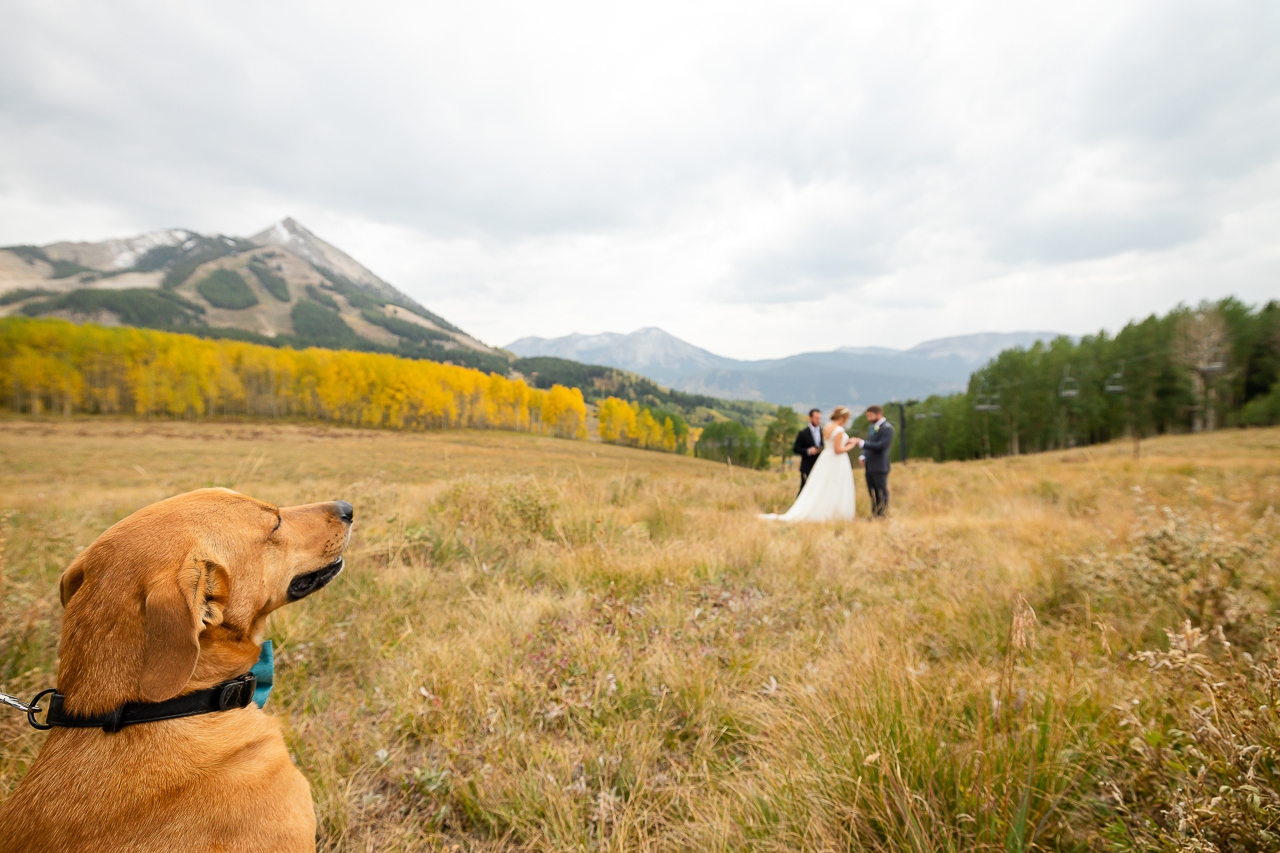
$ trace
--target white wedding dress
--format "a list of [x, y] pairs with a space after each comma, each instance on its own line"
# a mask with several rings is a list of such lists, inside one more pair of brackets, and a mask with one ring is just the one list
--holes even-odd
[[807, 521], [852, 520], [855, 516], [855, 490], [849, 451], [838, 454], [834, 450], [836, 436], [845, 434], [844, 428], [836, 427], [827, 439], [803, 488], [792, 507], [784, 514], [761, 514], [761, 518], [783, 521]]

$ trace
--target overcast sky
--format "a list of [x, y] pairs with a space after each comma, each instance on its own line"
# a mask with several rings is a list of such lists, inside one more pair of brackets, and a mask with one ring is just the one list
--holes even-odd
[[1280, 8], [1277, 2], [1012, 2], [660, 3], [164, 3], [7, 0], [0, 9], [0, 245], [125, 236], [169, 226], [248, 236], [288, 214], [432, 309], [488, 342], [656, 326], [726, 356], [757, 359], [844, 345], [907, 346], [929, 338], [992, 330], [1094, 331], [1185, 302], [1233, 294], [1253, 303], [1280, 296]]

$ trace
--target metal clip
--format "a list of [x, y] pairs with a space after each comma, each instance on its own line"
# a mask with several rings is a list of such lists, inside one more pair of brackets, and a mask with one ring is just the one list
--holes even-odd
[[29, 713], [37, 709], [30, 706], [15, 697], [0, 692], [0, 703], [10, 706], [25, 713]]
[[36, 721], [36, 714], [41, 713], [40, 702], [45, 696], [56, 693], [56, 688], [50, 688], [39, 693], [30, 704], [25, 703], [15, 697], [0, 693], [0, 703], [10, 706], [27, 714], [30, 725], [39, 730], [49, 730], [51, 726]]

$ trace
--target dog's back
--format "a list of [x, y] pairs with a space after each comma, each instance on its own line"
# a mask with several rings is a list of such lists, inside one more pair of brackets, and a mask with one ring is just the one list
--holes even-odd
[[0, 806], [0, 853], [93, 853], [155, 851], [202, 853], [206, 851], [314, 851], [315, 816], [308, 782], [290, 761], [278, 722], [253, 705], [239, 710], [134, 726], [109, 735], [100, 729], [54, 729], [34, 765], [11, 798]]

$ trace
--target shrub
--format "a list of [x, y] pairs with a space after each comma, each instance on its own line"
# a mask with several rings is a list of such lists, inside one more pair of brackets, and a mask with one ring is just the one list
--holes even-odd
[[407, 300], [395, 302], [401, 307], [419, 316], [432, 322], [442, 329], [461, 334], [466, 334], [465, 332], [432, 312], [425, 309], [418, 305]]
[[32, 265], [37, 261], [42, 261], [49, 262], [49, 259], [43, 249], [30, 245], [16, 245], [4, 247], [4, 250], [12, 253], [22, 258], [27, 264]]
[[1277, 381], [1267, 395], [1254, 398], [1244, 408], [1241, 413], [1240, 419], [1243, 424], [1254, 426], [1262, 426], [1280, 423], [1280, 381]]
[[7, 305], [37, 297], [55, 296], [57, 292], [42, 288], [19, 288], [0, 295], [0, 306]]
[[3, 247], [8, 251], [22, 258], [29, 264], [33, 264], [37, 260], [49, 263], [53, 268], [53, 273], [50, 278], [55, 279], [68, 278], [80, 273], [98, 273], [98, 271], [74, 262], [50, 258], [44, 250], [35, 246], [20, 245], [16, 246]]
[[248, 268], [267, 292], [279, 301], [287, 303], [292, 299], [285, 279], [277, 275], [259, 258], [255, 257], [248, 263]]
[[1172, 626], [1187, 621], [1201, 630], [1224, 629], [1235, 639], [1257, 638], [1270, 609], [1268, 576], [1262, 559], [1273, 543], [1276, 514], [1269, 509], [1245, 536], [1238, 538], [1222, 531], [1212, 518], [1164, 506], [1158, 513], [1154, 507], [1141, 508], [1151, 521], [1134, 536], [1129, 550], [1115, 554], [1097, 552], [1091, 556], [1067, 558], [1068, 576], [1064, 579], [1063, 594], [1074, 608], [1087, 601], [1089, 607], [1146, 622], [1153, 616], [1163, 616], [1163, 625]]
[[181, 255], [182, 250], [180, 245], [163, 245], [154, 247], [136, 260], [131, 270], [138, 272], [150, 272], [162, 269]]
[[319, 304], [338, 312], [341, 308], [334, 298], [328, 294], [320, 290], [313, 285], [309, 284], [305, 287], [306, 295]]
[[21, 308], [22, 313], [32, 317], [59, 311], [66, 311], [74, 315], [88, 316], [104, 310], [116, 315], [122, 324], [145, 327], [164, 328], [203, 324], [204, 308], [165, 290], [140, 289], [110, 290], [80, 289], [59, 297], [28, 303]]
[[509, 537], [514, 533], [519, 540], [538, 537], [553, 538], [559, 502], [554, 492], [531, 477], [521, 477], [497, 484], [468, 477], [452, 485], [436, 502], [433, 510], [442, 516], [450, 528], [461, 527], [484, 536]]
[[1105, 789], [1119, 819], [1103, 829], [1110, 850], [1255, 851], [1280, 849], [1280, 717], [1274, 705], [1280, 688], [1280, 629], [1275, 630], [1256, 656], [1235, 652], [1219, 627], [1208, 634], [1187, 621], [1179, 632], [1167, 631], [1169, 649], [1145, 651], [1131, 657], [1147, 664], [1147, 675], [1157, 690], [1154, 702], [1135, 702], [1125, 710], [1110, 747], [1110, 779]]
[[211, 305], [218, 308], [234, 310], [244, 309], [259, 304], [258, 299], [240, 274], [234, 270], [218, 269], [197, 284], [196, 289]]
[[400, 337], [411, 341], [424, 342], [453, 340], [449, 335], [399, 318], [387, 316], [375, 309], [365, 308], [361, 313], [363, 318], [370, 323], [384, 328]]
[[344, 296], [352, 307], [358, 310], [378, 308], [385, 304], [385, 300], [376, 298], [346, 277], [325, 267], [313, 265], [317, 272], [329, 282], [329, 288]]
[[68, 278], [83, 273], [97, 274], [97, 271], [74, 262], [59, 260], [52, 260], [53, 273], [49, 278], [56, 279]]
[[309, 299], [300, 299], [294, 306], [291, 312], [291, 317], [295, 332], [298, 337], [329, 344], [341, 344], [356, 340], [357, 336], [338, 313]]
[[203, 264], [221, 257], [256, 248], [253, 244], [245, 240], [221, 237], [217, 238], [198, 236], [189, 241], [190, 245], [184, 243], [173, 257], [164, 261], [168, 269], [162, 282], [162, 288], [173, 289], [185, 282], [197, 268]]

